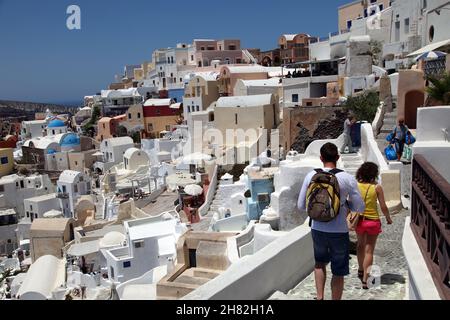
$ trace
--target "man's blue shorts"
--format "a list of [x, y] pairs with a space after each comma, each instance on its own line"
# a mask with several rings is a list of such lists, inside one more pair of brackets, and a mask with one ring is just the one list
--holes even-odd
[[331, 268], [333, 276], [345, 276], [349, 275], [349, 233], [328, 233], [312, 230], [312, 235], [314, 247], [315, 264], [327, 264], [331, 262]]

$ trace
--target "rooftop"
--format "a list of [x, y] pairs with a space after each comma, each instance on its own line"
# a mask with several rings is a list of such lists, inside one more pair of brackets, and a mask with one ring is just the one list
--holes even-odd
[[35, 197], [24, 199], [28, 201], [37, 202], [44, 201], [54, 199], [56, 198], [56, 193], [50, 193], [52, 194], [48, 194]]
[[239, 96], [225, 97], [221, 97], [217, 102], [216, 108], [233, 107], [241, 107], [245, 108], [252, 107], [258, 107], [272, 104], [273, 94], [265, 94], [263, 95]]

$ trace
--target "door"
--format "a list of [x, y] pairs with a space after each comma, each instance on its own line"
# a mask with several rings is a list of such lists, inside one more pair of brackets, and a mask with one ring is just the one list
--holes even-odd
[[417, 127], [417, 109], [424, 106], [424, 93], [420, 91], [416, 90], [415, 91], [411, 91], [406, 94], [405, 99], [405, 124], [411, 129], [416, 129]]

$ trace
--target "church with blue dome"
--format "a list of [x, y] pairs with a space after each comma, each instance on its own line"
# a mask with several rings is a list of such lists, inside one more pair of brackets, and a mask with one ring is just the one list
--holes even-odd
[[55, 120], [51, 120], [47, 126], [47, 136], [53, 136], [55, 135], [67, 133], [67, 127], [63, 121], [59, 119], [53, 119]]

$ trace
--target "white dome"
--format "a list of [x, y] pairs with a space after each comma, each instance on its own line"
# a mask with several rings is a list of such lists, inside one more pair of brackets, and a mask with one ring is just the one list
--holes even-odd
[[125, 235], [121, 233], [116, 231], [112, 231], [104, 235], [102, 239], [100, 240], [99, 244], [100, 248], [104, 248], [109, 247], [122, 245], [125, 240]]

